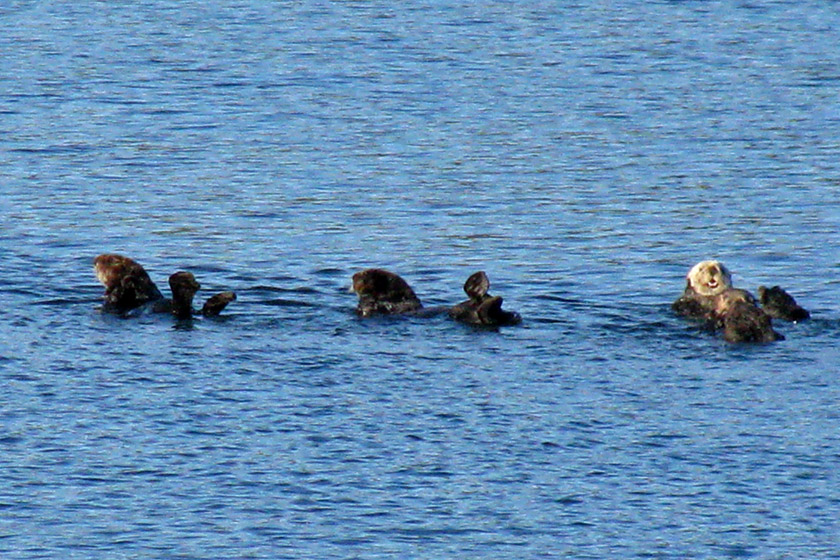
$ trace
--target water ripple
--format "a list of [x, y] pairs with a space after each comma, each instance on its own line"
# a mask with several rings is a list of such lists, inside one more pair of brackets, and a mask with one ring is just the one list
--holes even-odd
[[[195, 558], [499, 557], [558, 558], [831, 557], [837, 505], [836, 368], [840, 315], [833, 247], [839, 223], [836, 196], [839, 122], [834, 101], [840, 63], [831, 31], [840, 24], [830, 5], [661, 3], [647, 5], [585, 4], [386, 5], [382, 2], [280, 5], [247, 0], [232, 5], [146, 1], [135, 4], [10, 2], [0, 6], [2, 171], [0, 352], [2, 451], [0, 462], [0, 556], [12, 558], [188, 557]], [[814, 313], [810, 322], [776, 325], [788, 339], [761, 347], [734, 346], [670, 313], [690, 265], [710, 256], [727, 262], [739, 287], [784, 284]], [[184, 321], [148, 314], [122, 318], [100, 312], [102, 290], [91, 270], [91, 257], [110, 250], [136, 257], [163, 288], [172, 270], [192, 270], [207, 294], [232, 288], [240, 296], [219, 319]], [[485, 269], [496, 293], [525, 318], [521, 326], [492, 330], [464, 327], [440, 312], [427, 317], [358, 319], [349, 289], [352, 272], [374, 265], [402, 273], [429, 308], [462, 302], [464, 279]]]

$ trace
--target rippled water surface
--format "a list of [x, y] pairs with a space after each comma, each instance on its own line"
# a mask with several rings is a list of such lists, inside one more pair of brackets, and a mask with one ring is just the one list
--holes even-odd
[[[840, 506], [838, 228], [840, 224], [840, 16], [833, 2], [282, 2], [85, 2], [20, 0], [0, 6], [0, 554], [4, 558], [226, 558], [839, 558]], [[671, 315], [689, 266], [710, 256], [724, 260], [743, 289], [781, 283], [813, 312], [810, 322], [776, 325], [787, 340], [764, 346], [734, 346]], [[125, 319], [99, 312], [102, 290], [92, 272], [92, 258], [102, 252], [121, 252], [139, 260], [162, 288], [174, 270], [192, 270], [204, 285], [199, 300], [227, 288], [240, 296], [221, 318], [181, 322], [154, 314]], [[440, 316], [359, 320], [348, 288], [351, 274], [370, 265], [398, 271], [429, 306], [457, 303], [468, 274], [485, 269], [496, 293], [525, 318], [521, 326], [479, 331]]]

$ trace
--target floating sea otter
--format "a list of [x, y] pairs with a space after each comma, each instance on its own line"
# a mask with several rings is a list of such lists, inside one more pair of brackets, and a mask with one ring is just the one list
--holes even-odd
[[784, 337], [773, 329], [771, 316], [762, 309], [756, 305], [756, 301], [750, 293], [744, 290], [730, 288], [715, 297], [716, 303], [714, 318], [717, 327], [722, 328], [724, 339], [729, 342], [754, 342], [763, 343], [784, 340]]
[[488, 291], [490, 285], [488, 277], [482, 270], [470, 276], [464, 284], [464, 289], [469, 299], [451, 308], [448, 313], [452, 318], [469, 324], [494, 326], [511, 325], [521, 322], [521, 316], [517, 313], [502, 310], [502, 298], [498, 296], [489, 296]]
[[714, 328], [722, 329], [724, 339], [730, 342], [769, 342], [785, 338], [772, 328], [772, 320], [770, 315], [758, 305], [755, 299], [749, 292], [732, 287], [731, 274], [723, 264], [715, 260], [698, 262], [687, 274], [685, 291], [681, 297], [673, 303], [672, 308], [680, 315], [705, 321]]
[[352, 290], [359, 296], [359, 302], [356, 309], [358, 314], [363, 317], [375, 315], [405, 314], [418, 311], [423, 307], [419, 299], [406, 281], [396, 274], [386, 270], [373, 268], [355, 273], [352, 278]]
[[[106, 288], [104, 310], [122, 314], [149, 304], [152, 312], [171, 313], [179, 318], [187, 318], [197, 313], [192, 307], [194, 295], [200, 289], [200, 285], [191, 273], [182, 271], [170, 275], [169, 282], [173, 297], [169, 299], [165, 298], [140, 264], [130, 258], [115, 254], [101, 254], [94, 259], [94, 269], [99, 280]], [[216, 316], [231, 302], [237, 298], [234, 292], [222, 292], [211, 297], [198, 313], [205, 316]]]

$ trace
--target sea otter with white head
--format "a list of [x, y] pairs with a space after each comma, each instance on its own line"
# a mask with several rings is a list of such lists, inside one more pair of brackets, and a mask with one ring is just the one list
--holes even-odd
[[737, 289], [732, 286], [731, 273], [723, 264], [715, 260], [707, 260], [699, 263], [692, 267], [686, 277], [686, 287], [682, 296], [671, 305], [674, 311], [683, 316], [703, 320], [716, 329], [722, 330], [723, 338], [730, 342], [771, 342], [785, 338], [773, 329], [771, 315], [759, 306], [755, 298], [745, 290]]

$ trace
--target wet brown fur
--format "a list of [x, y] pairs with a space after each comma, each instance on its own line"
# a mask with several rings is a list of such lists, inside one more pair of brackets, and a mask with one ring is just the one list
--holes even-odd
[[[153, 302], [152, 311], [171, 313], [179, 318], [187, 318], [195, 314], [192, 305], [195, 294], [201, 287], [191, 272], [182, 271], [170, 275], [169, 282], [172, 293], [172, 299], [165, 298], [140, 264], [130, 258], [115, 254], [101, 254], [94, 259], [94, 267], [97, 278], [105, 285], [105, 310], [124, 313]], [[228, 303], [236, 299], [234, 292], [223, 292], [210, 298], [202, 308], [201, 313], [206, 316], [218, 315]]]
[[800, 306], [792, 296], [779, 286], [774, 286], [769, 289], [761, 285], [758, 289], [759, 299], [763, 308], [771, 317], [793, 322], [801, 321], [810, 318], [810, 312]]
[[726, 341], [735, 343], [748, 342], [766, 343], [784, 339], [784, 337], [773, 329], [771, 317], [757, 305], [755, 298], [745, 290], [732, 288], [716, 296], [716, 306], [715, 315], [716, 323], [723, 331], [723, 336]]
[[106, 288], [104, 296], [106, 307], [120, 312], [130, 310], [152, 301], [162, 299], [163, 295], [140, 264], [130, 258], [115, 254], [101, 254], [94, 259], [94, 267], [97, 278]]
[[464, 284], [464, 290], [469, 299], [456, 305], [449, 310], [449, 315], [455, 319], [469, 324], [493, 326], [510, 325], [522, 322], [519, 313], [502, 310], [503, 299], [498, 296], [492, 296], [488, 294], [490, 284], [489, 279], [483, 271], [479, 271], [470, 276]]
[[356, 309], [359, 315], [365, 317], [376, 315], [383, 315], [409, 313], [422, 309], [422, 304], [406, 281], [396, 274], [386, 270], [373, 268], [355, 273], [352, 278], [352, 290], [359, 296], [359, 302]]

